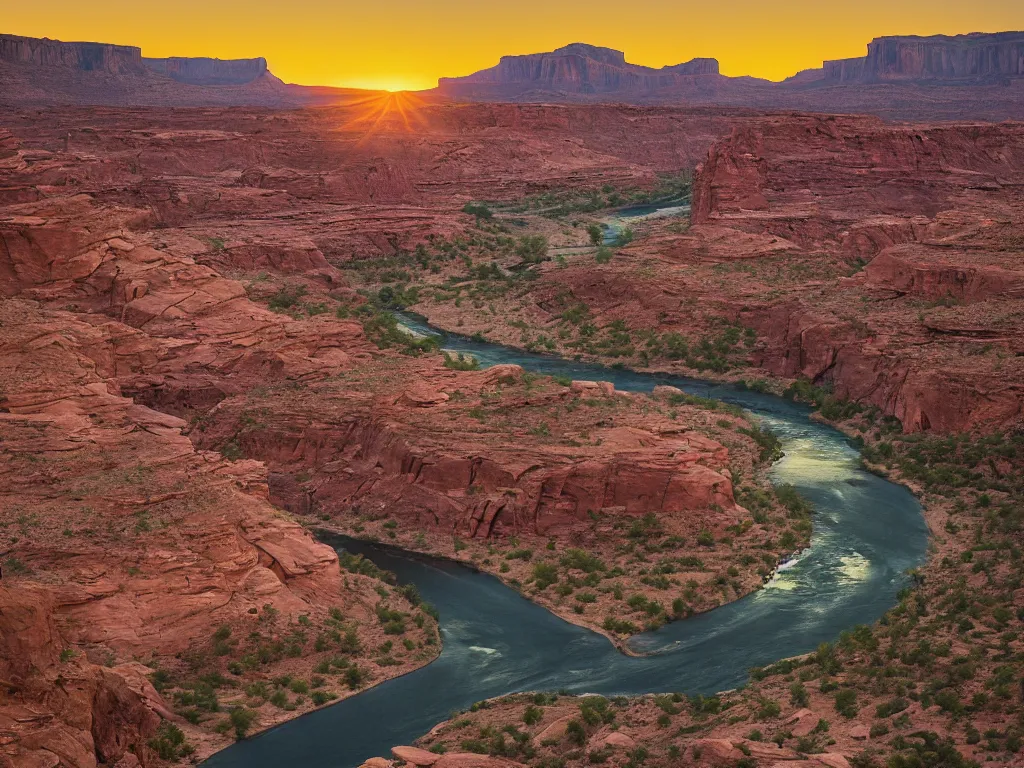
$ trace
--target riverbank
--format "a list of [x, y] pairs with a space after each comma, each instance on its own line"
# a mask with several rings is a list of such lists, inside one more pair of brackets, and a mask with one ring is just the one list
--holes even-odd
[[[780, 746], [769, 754], [757, 746], [754, 751], [762, 758], [785, 759], [827, 750], [823, 765], [841, 764], [856, 754], [861, 761], [869, 759], [863, 745], [878, 741], [891, 732], [890, 715], [882, 716], [882, 710], [891, 708], [902, 719], [898, 727], [906, 729], [912, 721], [917, 727], [932, 728], [943, 733], [945, 717], [963, 717], [962, 705], [957, 705], [948, 688], [940, 687], [945, 693], [935, 703], [934, 694], [925, 693], [922, 700], [909, 690], [909, 704], [888, 705], [882, 697], [858, 684], [851, 673], [840, 674], [836, 683], [821, 678], [818, 692], [802, 684], [788, 685], [791, 711], [787, 716], [783, 690], [773, 683], [774, 676], [781, 673], [791, 681], [792, 670], [802, 668], [813, 676], [812, 668], [829, 669], [858, 664], [858, 651], [872, 644], [864, 638], [885, 630], [877, 627], [858, 629], [857, 637], [845, 632], [839, 644], [826, 646], [813, 655], [784, 660], [755, 675], [756, 681], [749, 692], [725, 697], [725, 706], [731, 710], [735, 707], [747, 710], [747, 717], [729, 716], [732, 721], [766, 722], [770, 726], [780, 718], [800, 737], [798, 743], [787, 752]], [[878, 475], [903, 484], [925, 502], [923, 511], [932, 539], [927, 563], [913, 575], [918, 588], [909, 597], [920, 596], [924, 583], [936, 580], [943, 584], [949, 584], [948, 574], [941, 573], [954, 559], [968, 563], [972, 543], [961, 534], [966, 532], [950, 522], [950, 516], [965, 507], [962, 491], [954, 494], [957, 498], [939, 497], [934, 483], [924, 483], [895, 468], [892, 461], [877, 459], [879, 451], [893, 459], [885, 437], [896, 438], [893, 424], [882, 421], [877, 409], [843, 406], [846, 418], [829, 419], [815, 413], [815, 419], [840, 430], [856, 443], [866, 446], [864, 451], [877, 460], [863, 459], [865, 466]], [[418, 744], [429, 748], [441, 748], [453, 738], [459, 744], [461, 729], [499, 729], [507, 720], [522, 721], [522, 698], [514, 698], [508, 702], [498, 701], [480, 709], [497, 710], [496, 714], [462, 716], [456, 723], [438, 726]], [[765, 738], [761, 728], [742, 735], [735, 726], [723, 727], [722, 722], [702, 724], [691, 722], [680, 729], [705, 737], [701, 739], [690, 736], [686, 741], [696, 760], [709, 745], [708, 739], [716, 740], [710, 747], [741, 755], [752, 755], [751, 746]], [[987, 729], [972, 723], [958, 748], [969, 753], [985, 754], [972, 747], [976, 742], [972, 734], [987, 732], [999, 735], [989, 739], [988, 753], [1005, 747], [1015, 752], [1013, 729], [1005, 729], [1006, 719], [993, 718], [982, 710], [985, 695], [976, 693], [973, 700], [978, 720], [986, 720]], [[556, 724], [531, 713], [527, 720], [540, 723], [531, 743], [553, 742], [552, 733], [540, 733], [554, 726], [562, 732], [558, 739], [564, 739], [566, 721], [573, 722], [571, 711]], [[657, 739], [641, 728], [637, 738], [630, 737], [619, 744], [650, 750]], [[831, 708], [839, 711], [840, 720], [830, 725], [815, 713]], [[592, 749], [608, 748], [599, 733], [587, 735]], [[686, 749], [678, 743], [660, 746], [669, 756], [681, 754]], [[897, 749], [916, 749], [917, 742], [897, 741], [892, 744]], [[983, 491], [976, 491], [979, 505], [985, 507], [993, 503]], [[897, 440], [911, 445], [925, 438], [900, 436]], [[702, 719], [699, 706], [691, 703], [691, 713]], [[877, 708], [876, 719], [859, 717]], [[801, 671], [800, 680], [815, 680]], [[815, 737], [828, 733], [830, 737], [824, 740]], [[585, 716], [586, 708], [583, 699], [580, 705]], [[944, 749], [952, 749], [952, 741]], [[926, 747], [930, 741], [919, 742]], [[942, 657], [941, 646], [936, 652]]]
[[[528, 383], [534, 404], [559, 403], [560, 418], [543, 422], [553, 438], [561, 436], [575, 454], [584, 448], [583, 440], [600, 446], [601, 456], [620, 456], [615, 475], [634, 474], [633, 487], [641, 503], [665, 506], [663, 512], [637, 512], [615, 503], [592, 507], [585, 516], [559, 516], [554, 524], [538, 529], [527, 510], [517, 515], [515, 526], [494, 536], [474, 536], [433, 525], [404, 525], [384, 505], [322, 514], [315, 525], [350, 536], [462, 562], [489, 573], [567, 621], [603, 634], [625, 654], [639, 653], [626, 642], [631, 635], [711, 610], [761, 588], [779, 563], [808, 544], [812, 528], [808, 510], [793, 493], [779, 501], [768, 479], [771, 463], [781, 454], [773, 438], [736, 410], [710, 400], [695, 399], [666, 387], [655, 397], [613, 390], [610, 386], [535, 378]], [[668, 435], [675, 439], [658, 462], [668, 473], [649, 483], [642, 470], [651, 461], [646, 454]], [[520, 404], [516, 420], [521, 425], [527, 417]], [[612, 430], [599, 425], [614, 419]]]
[[[645, 754], [650, 765], [681, 760], [803, 760], [826, 766], [872, 765], [892, 754], [966, 768], [980, 761], [1005, 763], [1021, 748], [1020, 703], [1011, 685], [1021, 667], [1019, 621], [1020, 560], [989, 534], [1019, 529], [1013, 500], [1024, 488], [1018, 457], [1022, 436], [930, 437], [897, 434], [890, 429], [875, 430], [876, 415], [867, 409], [834, 425], [865, 446], [870, 470], [904, 484], [925, 502], [925, 517], [932, 534], [928, 561], [913, 573], [913, 586], [878, 624], [853, 628], [811, 654], [782, 660], [752, 673], [752, 682], [743, 690], [709, 700], [698, 697], [642, 697], [609, 701], [538, 696], [512, 696], [475, 708], [436, 728], [415, 743], [433, 751], [465, 750], [496, 755], [493, 745], [473, 738], [474, 734], [526, 731], [526, 739], [513, 738], [503, 754], [522, 760], [557, 760], [566, 766], [587, 765], [587, 755]], [[988, 480], [980, 473], [969, 486], [950, 487], [944, 466], [970, 467], [970, 458], [1000, 457]], [[964, 517], [986, 520], [978, 526], [964, 525]], [[934, 458], [934, 465], [921, 464], [921, 454]]]

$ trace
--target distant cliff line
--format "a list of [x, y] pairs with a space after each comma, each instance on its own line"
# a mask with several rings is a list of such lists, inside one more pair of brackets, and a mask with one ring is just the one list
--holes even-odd
[[[781, 84], [864, 84], [905, 81], [916, 82], [989, 82], [1024, 76], [1024, 31], [993, 33], [975, 33], [952, 36], [891, 36], [872, 39], [865, 57], [826, 61], [820, 69], [805, 71]], [[650, 91], [698, 81], [704, 76], [720, 76], [719, 63], [715, 58], [701, 58], [659, 69], [628, 63], [622, 51], [580, 43], [573, 43], [550, 52], [501, 57], [497, 65], [463, 77], [440, 78], [438, 88], [456, 91], [467, 86], [527, 86], [570, 93], [605, 93]], [[727, 78], [768, 85], [768, 81], [751, 78]]]
[[90, 42], [66, 42], [4, 34], [0, 34], [0, 60], [32, 66], [65, 68], [87, 72], [101, 72], [114, 75], [144, 75], [150, 72], [169, 77], [178, 82], [196, 85], [240, 85], [252, 82], [269, 74], [266, 58], [226, 60], [198, 57], [145, 58], [139, 47]]
[[905, 80], [916, 81], [981, 81], [1024, 76], [1024, 32], [1003, 32], [999, 33], [976, 33], [954, 36], [900, 36], [876, 38], [868, 46], [866, 57], [828, 61], [824, 62], [823, 75], [825, 80], [838, 83], [868, 83]]

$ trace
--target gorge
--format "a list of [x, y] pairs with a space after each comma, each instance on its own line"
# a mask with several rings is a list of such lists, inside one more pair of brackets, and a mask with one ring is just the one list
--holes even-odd
[[[506, 60], [493, 72], [425, 94], [395, 93], [313, 93], [277, 82], [264, 60], [145, 59], [138, 48], [0, 39], [0, 271], [0, 766], [151, 766], [179, 763], [467, 768], [712, 765], [871, 766], [1012, 764], [1021, 746], [1020, 543], [1024, 489], [1022, 409], [1024, 126], [1003, 119], [1021, 108], [1006, 37], [873, 46], [864, 64], [839, 67], [852, 82], [763, 86], [805, 105], [826, 97], [876, 105], [884, 117], [780, 111], [747, 97], [763, 85], [723, 79], [710, 60], [637, 73], [620, 53], [587, 45]], [[672, 103], [609, 104], [610, 94], [672, 92]], [[712, 101], [678, 95], [712, 82]]]

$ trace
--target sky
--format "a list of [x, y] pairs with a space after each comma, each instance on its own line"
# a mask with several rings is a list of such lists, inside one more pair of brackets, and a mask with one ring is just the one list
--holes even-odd
[[398, 90], [432, 88], [439, 77], [464, 75], [496, 64], [500, 55], [547, 51], [571, 42], [584, 42], [624, 50], [628, 62], [658, 67], [700, 57], [717, 57], [724, 75], [750, 75], [778, 80], [829, 59], [862, 56], [871, 37], [895, 34], [943, 34], [1024, 29], [1024, 0], [859, 0], [855, 3], [797, 0], [792, 2], [679, 0], [517, 0], [510, 2], [471, 0], [177, 0], [173, 3], [135, 0], [0, 0], [0, 32], [73, 41], [86, 40], [141, 46], [144, 56], [210, 56], [222, 58], [267, 57], [271, 71], [289, 83]]

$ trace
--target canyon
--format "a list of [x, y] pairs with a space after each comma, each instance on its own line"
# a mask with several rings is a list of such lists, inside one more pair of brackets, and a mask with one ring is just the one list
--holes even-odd
[[[756, 588], [783, 551], [767, 522], [750, 526], [730, 478], [743, 474], [746, 494], [765, 486], [762, 455], [741, 415], [724, 418], [697, 407], [620, 395], [596, 384], [537, 381], [518, 370], [457, 371], [438, 354], [399, 355], [406, 338], [348, 284], [350, 262], [421, 245], [437, 248], [473, 228], [449, 197], [458, 189], [502, 189], [509, 197], [558, 183], [652, 183], [655, 173], [637, 161], [658, 153], [674, 162], [692, 162], [729, 118], [664, 112], [643, 117], [690, 136], [677, 143], [656, 132], [648, 145], [616, 158], [608, 149], [638, 116], [635, 111], [488, 106], [416, 107], [417, 133], [391, 97], [369, 108], [303, 113], [91, 109], [19, 114], [0, 135], [4, 209], [0, 223], [0, 289], [3, 293], [3, 568], [5, 639], [4, 760], [11, 764], [130, 765], [211, 752], [238, 737], [428, 662], [439, 646], [430, 612], [363, 561], [340, 559], [298, 523], [390, 534], [408, 546], [474, 560], [511, 581], [530, 582], [536, 569], [525, 554], [485, 564], [488, 552], [549, 551], [562, 571], [619, 567], [622, 530], [637, 528], [636, 539], [678, 548], [700, 536], [733, 537], [736, 548], [709, 553], [683, 615], [728, 600], [706, 575], [732, 568], [741, 552], [757, 552], [733, 578], [732, 598]], [[568, 604], [550, 606], [615, 637], [639, 630], [629, 622], [602, 629], [610, 593], [581, 615]], [[622, 561], [622, 580], [654, 596], [659, 588], [639, 584], [645, 571]], [[517, 449], [508, 448], [506, 414], [515, 410]], [[564, 142], [566, 127], [588, 137], [585, 146]], [[55, 699], [51, 691], [72, 681], [75, 694]], [[772, 510], [777, 503], [762, 489], [757, 503]], [[490, 141], [497, 129], [509, 137], [502, 149]], [[662, 608], [638, 622], [673, 618]], [[454, 151], [474, 159], [446, 164]]]
[[[866, 741], [864, 714], [818, 728], [837, 684], [877, 707], [903, 696], [909, 724], [941, 732], [972, 706], [998, 760], [1012, 759], [1019, 650], [1016, 571], [1024, 326], [1024, 125], [981, 118], [1021, 115], [1011, 36], [916, 46], [914, 41], [874, 42], [863, 64], [830, 66], [787, 87], [801, 105], [851, 90], [858, 106], [909, 86], [908, 102], [884, 107], [885, 116], [972, 113], [959, 123], [888, 123], [877, 117], [773, 112], [746, 95], [769, 85], [724, 80], [711, 59], [659, 70], [631, 67], [621, 53], [577, 44], [548, 55], [504, 58], [496, 69], [429, 94], [350, 94], [328, 107], [291, 109], [339, 94], [300, 91], [273, 78], [264, 60], [147, 59], [135, 48], [0, 37], [0, 74], [10, 106], [0, 123], [0, 567], [0, 765], [147, 766], [206, 756], [238, 739], [431, 662], [443, 641], [432, 608], [369, 561], [316, 542], [320, 528], [468, 563], [625, 649], [628, 636], [709, 610], [757, 590], [779, 562], [806, 544], [812, 521], [805, 503], [772, 491], [767, 474], [779, 446], [743, 412], [666, 386], [642, 396], [602, 382], [537, 376], [513, 364], [484, 368], [403, 331], [392, 311], [411, 310], [450, 332], [611, 365], [717, 378], [813, 401], [863, 445], [866, 459], [925, 494], [937, 554], [888, 620], [905, 634], [884, 635], [889, 662], [941, 669], [949, 685], [872, 689], [879, 645], [861, 632], [792, 666], [769, 669], [725, 708], [683, 698], [614, 702], [514, 698], [483, 707], [393, 754], [410, 765], [497, 766], [538, 756], [580, 765], [588, 755], [654, 754], [649, 764], [774, 763], [841, 768]], [[979, 596], [968, 628], [940, 625], [934, 644], [916, 652], [897, 643], [928, 629], [922, 601], [966, 597], [967, 584]], [[615, 94], [705, 88], [724, 89], [693, 106], [588, 104]], [[964, 101], [888, 80], [977, 79]], [[503, 732], [536, 752], [476, 743], [528, 717], [529, 736]], [[625, 220], [623, 208], [674, 204], [678, 214]], [[983, 747], [957, 719], [956, 748], [980, 759]], [[912, 748], [877, 731], [870, 742], [891, 754]], [[966, 706], [933, 704], [941, 691], [959, 687]], [[568, 104], [521, 103], [552, 87]], [[978, 673], [978, 683], [958, 679], [951, 656]], [[154, 108], [115, 106], [140, 91]], [[945, 465], [961, 454], [962, 475]]]

